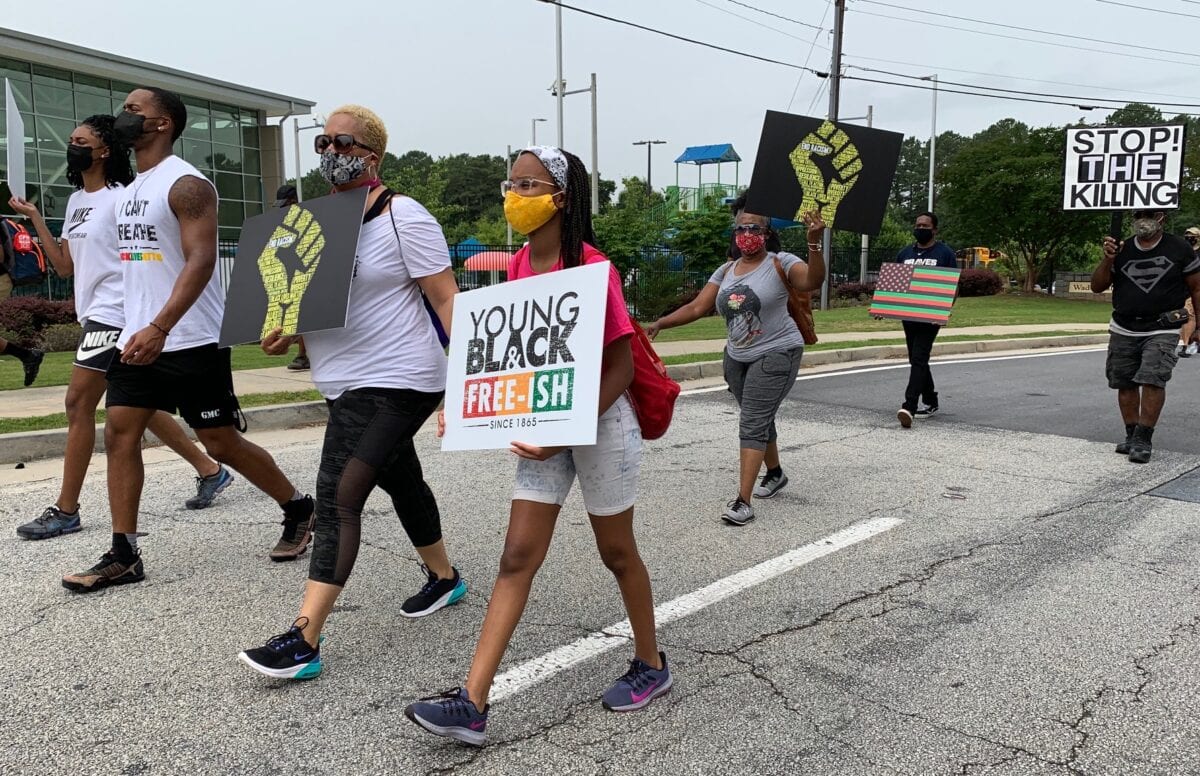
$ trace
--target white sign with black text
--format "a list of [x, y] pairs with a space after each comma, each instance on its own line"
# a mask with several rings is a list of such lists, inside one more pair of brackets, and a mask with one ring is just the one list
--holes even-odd
[[1088, 127], [1067, 129], [1063, 210], [1103, 210], [1174, 209], [1180, 205], [1180, 185], [1185, 145], [1185, 128], [1182, 124], [1153, 127]]

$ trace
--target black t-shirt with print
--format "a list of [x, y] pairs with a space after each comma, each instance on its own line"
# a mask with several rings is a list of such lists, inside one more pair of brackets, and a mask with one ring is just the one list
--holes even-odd
[[1190, 294], [1185, 278], [1200, 271], [1200, 260], [1187, 242], [1178, 236], [1164, 233], [1158, 244], [1149, 250], [1141, 250], [1133, 237], [1126, 239], [1113, 264], [1113, 322], [1130, 331], [1152, 331], [1164, 328], [1156, 319], [1163, 313], [1183, 307]]

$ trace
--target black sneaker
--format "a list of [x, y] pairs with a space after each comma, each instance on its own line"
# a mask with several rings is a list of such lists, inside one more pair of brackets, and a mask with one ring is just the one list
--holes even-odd
[[302, 617], [295, 620], [290, 628], [284, 633], [269, 639], [264, 646], [243, 651], [238, 656], [240, 661], [263, 674], [272, 678], [305, 680], [316, 678], [321, 673], [322, 667], [318, 646], [314, 648], [304, 639], [302, 629], [308, 620]]
[[287, 365], [287, 369], [295, 371], [310, 370], [310, 362], [308, 357], [304, 355], [297, 355], [294, 360]]
[[919, 408], [912, 414], [915, 419], [926, 419], [938, 412], [938, 405], [932, 405]]
[[131, 561], [121, 559], [111, 550], [104, 554], [98, 563], [86, 571], [67, 575], [62, 578], [62, 584], [66, 589], [83, 593], [96, 591], [111, 586], [140, 582], [144, 580], [144, 568], [138, 552]]
[[1137, 424], [1130, 438], [1128, 458], [1130, 462], [1142, 464], [1150, 462], [1152, 454], [1152, 442], [1153, 428]]
[[305, 496], [301, 499], [290, 501], [283, 506], [284, 515], [282, 535], [269, 554], [270, 560], [278, 562], [294, 560], [305, 552], [311, 539], [315, 520], [315, 505], [311, 496]]
[[22, 360], [24, 372], [24, 386], [28, 387], [35, 381], [45, 356], [45, 352], [38, 349], [31, 349], [29, 357]]
[[78, 509], [73, 513], [65, 513], [55, 505], [49, 505], [39, 517], [28, 523], [19, 526], [16, 530], [17, 534], [23, 539], [30, 540], [42, 540], [80, 531], [81, 527], [80, 517]]
[[463, 598], [467, 592], [467, 585], [455, 568], [453, 578], [441, 580], [422, 563], [421, 568], [427, 576], [427, 581], [418, 593], [404, 601], [400, 611], [401, 615], [410, 618], [416, 618], [424, 616], [455, 603]]

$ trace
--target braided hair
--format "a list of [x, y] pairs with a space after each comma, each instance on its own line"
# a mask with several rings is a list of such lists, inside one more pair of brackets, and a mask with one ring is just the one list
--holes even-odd
[[[103, 160], [104, 178], [107, 186], [120, 185], [127, 185], [135, 178], [129, 156], [129, 150], [118, 138], [113, 129], [115, 118], [108, 115], [98, 114], [87, 117], [80, 124], [86, 126], [93, 132], [103, 145], [109, 148], [109, 156]], [[82, 173], [73, 171], [68, 168], [66, 175], [68, 181], [77, 189], [84, 188]]]
[[561, 230], [561, 255], [564, 269], [579, 266], [582, 260], [583, 243], [596, 244], [591, 217], [591, 188], [589, 174], [583, 162], [576, 156], [566, 151], [562, 151], [568, 162], [566, 187]]

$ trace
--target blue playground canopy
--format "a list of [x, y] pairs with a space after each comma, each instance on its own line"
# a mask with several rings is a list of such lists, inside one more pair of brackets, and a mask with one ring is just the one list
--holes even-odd
[[734, 149], [731, 143], [714, 145], [696, 146], [689, 147], [675, 160], [675, 164], [686, 163], [698, 165], [717, 164], [728, 162], [740, 162], [741, 158]]

